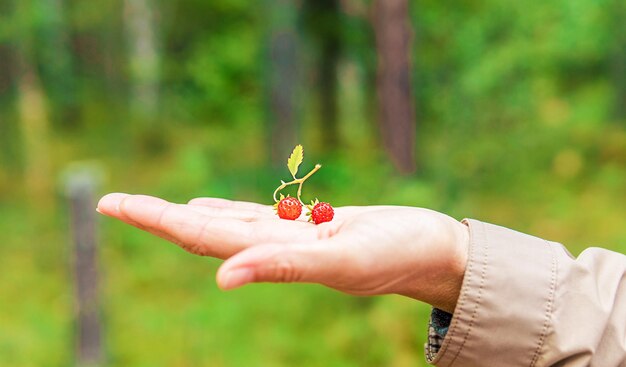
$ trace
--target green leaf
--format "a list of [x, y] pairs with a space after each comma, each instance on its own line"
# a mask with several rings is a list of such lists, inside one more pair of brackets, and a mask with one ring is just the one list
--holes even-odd
[[298, 170], [299, 165], [302, 163], [303, 159], [303, 149], [302, 145], [297, 145], [293, 150], [287, 162], [287, 165], [290, 172], [294, 179], [296, 178], [296, 174]]

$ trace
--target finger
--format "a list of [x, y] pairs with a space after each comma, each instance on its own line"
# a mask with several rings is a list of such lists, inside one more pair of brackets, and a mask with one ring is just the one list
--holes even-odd
[[241, 201], [235, 201], [226, 199], [218, 198], [214, 198], [205, 197], [201, 198], [194, 198], [188, 202], [189, 205], [200, 206], [204, 206], [218, 208], [225, 208], [236, 209], [251, 210], [263, 213], [269, 214], [273, 214], [274, 210], [271, 205], [265, 205], [257, 203]]
[[189, 252], [200, 255], [225, 258], [253, 244], [252, 227], [247, 223], [236, 219], [210, 217], [189, 209], [184, 205], [174, 204], [158, 198], [140, 195], [109, 194], [101, 199], [98, 208], [104, 214], [115, 217], [173, 242]]
[[116, 216], [119, 212], [119, 205], [122, 200], [131, 195], [124, 193], [111, 193], [106, 195], [101, 198], [97, 205], [97, 211], [102, 214], [110, 216]]
[[290, 244], [272, 244], [256, 246], [243, 251], [226, 260], [217, 273], [217, 283], [223, 289], [233, 289], [252, 282], [275, 282], [279, 283], [292, 282], [311, 282], [331, 285], [339, 282], [349, 274], [349, 261], [344, 250], [335, 240]]
[[265, 213], [254, 210], [240, 209], [223, 208], [207, 206], [193, 205], [188, 204], [186, 207], [191, 210], [204, 215], [216, 217], [236, 219], [248, 222], [252, 222], [264, 219], [276, 218], [276, 215], [272, 213]]
[[97, 205], [96, 211], [102, 214], [109, 216], [114, 217], [134, 226], [144, 230], [147, 229], [141, 224], [136, 222], [122, 214], [120, 210], [120, 203], [127, 197], [131, 196], [130, 194], [122, 193], [110, 193], [101, 198]]

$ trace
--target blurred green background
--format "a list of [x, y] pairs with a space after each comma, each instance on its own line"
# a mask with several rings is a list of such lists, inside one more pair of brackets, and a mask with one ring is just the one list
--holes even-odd
[[[460, 218], [471, 217], [503, 225], [565, 244], [575, 255], [590, 245], [626, 252], [626, 7], [622, 0], [570, 0], [507, 2], [483, 0], [453, 2], [393, 0], [256, 1], [232, 0], [101, 0], [0, 0], [0, 318], [0, 366], [67, 366], [76, 363], [74, 339], [76, 331], [72, 250], [65, 181], [74, 166], [87, 166], [101, 173], [98, 195], [113, 191], [150, 194], [181, 202], [200, 195], [270, 203], [272, 190], [289, 175], [284, 165], [289, 150], [299, 142], [305, 146], [305, 171], [319, 161], [325, 166], [307, 183], [320, 199], [340, 205], [394, 204], [429, 207]], [[166, 242], [109, 219], [100, 218], [98, 231], [103, 360], [105, 366], [422, 366], [428, 306], [400, 297], [358, 298], [313, 285], [255, 285], [227, 293], [218, 290], [213, 279], [220, 261], [192, 256]]]

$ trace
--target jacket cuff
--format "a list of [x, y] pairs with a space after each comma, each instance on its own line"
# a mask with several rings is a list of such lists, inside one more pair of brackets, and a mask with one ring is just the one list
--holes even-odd
[[469, 226], [470, 236], [469, 257], [459, 298], [451, 322], [440, 349], [431, 363], [438, 366], [534, 366], [550, 326], [557, 276], [556, 244], [508, 229], [474, 220], [467, 219], [463, 222]]

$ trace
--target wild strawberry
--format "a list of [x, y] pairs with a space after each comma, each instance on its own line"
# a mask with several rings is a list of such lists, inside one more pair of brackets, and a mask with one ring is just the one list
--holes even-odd
[[334, 215], [334, 211], [332, 206], [328, 203], [324, 202], [318, 202], [316, 198], [316, 202], [312, 202], [312, 206], [307, 206], [310, 210], [309, 214], [310, 216], [309, 220], [314, 222], [316, 224], [324, 223], [325, 222], [329, 222], [333, 219]]
[[[293, 180], [286, 182], [281, 180], [281, 184], [275, 190], [273, 194], [273, 198], [276, 204], [274, 206], [280, 218], [294, 220], [300, 216], [302, 209], [301, 193], [304, 182], [322, 167], [317, 163], [312, 170], [301, 178], [297, 177], [298, 170], [303, 160], [304, 152], [302, 145], [297, 145], [293, 150], [287, 161], [287, 166], [291, 175]], [[309, 220], [317, 224], [332, 221], [334, 214], [334, 210], [330, 204], [324, 202], [320, 203], [317, 199], [311, 202], [311, 205], [307, 205]], [[276, 196], [289, 185], [298, 185], [297, 193], [297, 197], [285, 197], [281, 194], [278, 200]]]
[[288, 197], [281, 197], [281, 199], [275, 206], [277, 213], [280, 218], [289, 220], [293, 220], [297, 219], [301, 215], [302, 209], [302, 205], [298, 199], [294, 197], [286, 196]]

